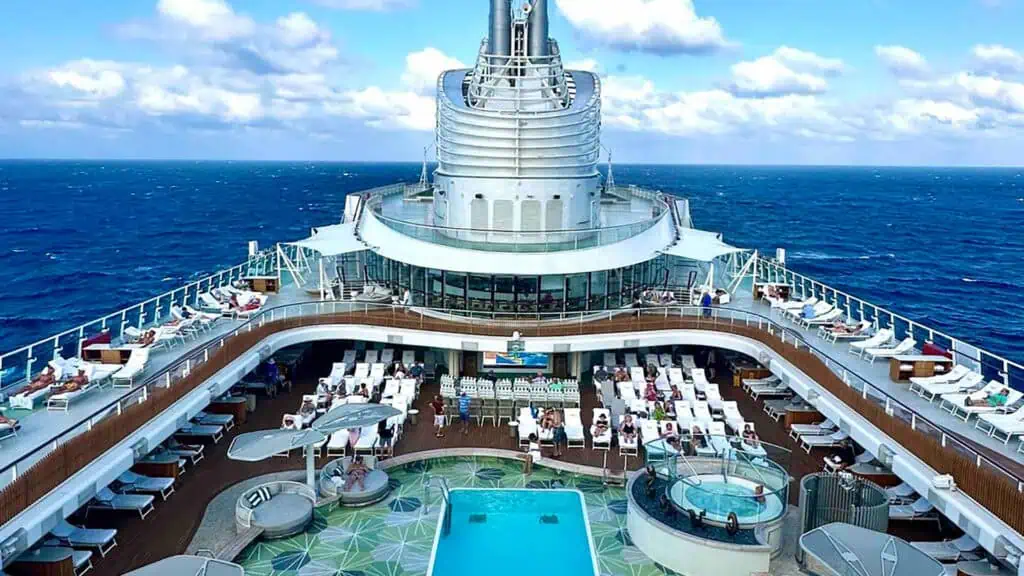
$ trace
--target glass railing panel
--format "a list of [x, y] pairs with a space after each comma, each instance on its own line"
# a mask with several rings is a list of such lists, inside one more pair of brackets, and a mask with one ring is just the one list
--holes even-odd
[[915, 427], [917, 431], [928, 436], [940, 441], [944, 433], [943, 430], [929, 421], [922, 418], [917, 418], [915, 421]]
[[915, 412], [902, 405], [891, 402], [889, 404], [889, 412], [892, 417], [904, 422], [908, 425], [912, 425], [915, 418]]

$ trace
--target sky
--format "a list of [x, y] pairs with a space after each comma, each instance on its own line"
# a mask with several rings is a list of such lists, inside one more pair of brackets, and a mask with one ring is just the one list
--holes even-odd
[[[435, 79], [442, 70], [471, 66], [487, 30], [488, 0], [3, 0], [0, 13], [0, 158], [207, 159], [380, 161], [421, 159], [433, 139]], [[1024, 165], [1024, 40], [1018, 32], [1024, 17], [1024, 0], [550, 0], [551, 37], [558, 41], [566, 67], [599, 73], [602, 87], [602, 140], [617, 162], [756, 164], [901, 165]]]

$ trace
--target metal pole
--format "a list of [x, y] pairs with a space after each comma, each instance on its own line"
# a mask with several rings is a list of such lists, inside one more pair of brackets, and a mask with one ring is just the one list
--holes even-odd
[[306, 481], [308, 486], [315, 491], [317, 490], [315, 479], [314, 444], [305, 445], [306, 455]]

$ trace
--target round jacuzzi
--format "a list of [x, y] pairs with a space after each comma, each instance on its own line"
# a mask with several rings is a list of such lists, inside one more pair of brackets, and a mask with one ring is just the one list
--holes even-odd
[[[737, 528], [758, 525], [773, 521], [785, 513], [786, 507], [779, 493], [774, 492], [759, 483], [744, 478], [717, 474], [702, 474], [677, 479], [668, 490], [668, 497], [672, 504], [685, 513], [692, 513], [697, 516], [703, 515], [703, 521], [713, 525], [728, 526], [731, 522], [730, 515], [735, 514]], [[760, 486], [761, 494], [757, 493]]]

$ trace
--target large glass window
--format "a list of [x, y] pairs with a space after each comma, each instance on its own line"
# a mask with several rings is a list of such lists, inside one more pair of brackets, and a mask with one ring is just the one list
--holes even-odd
[[620, 269], [612, 269], [607, 272], [608, 276], [607, 303], [607, 308], [612, 309], [620, 307], [622, 304], [621, 296], [622, 288], [622, 277]]
[[484, 276], [470, 275], [468, 285], [469, 309], [475, 312], [484, 311], [489, 312], [493, 310], [492, 301], [492, 278], [489, 276]]
[[461, 310], [466, 309], [465, 287], [466, 283], [466, 275], [461, 273], [445, 272], [445, 308]]
[[425, 269], [418, 266], [411, 266], [411, 289], [414, 305], [419, 306], [425, 305]]
[[444, 308], [444, 289], [441, 270], [431, 269], [428, 272], [428, 306], [434, 308]]
[[498, 313], [511, 313], [515, 312], [515, 278], [512, 276], [494, 276], [494, 292], [495, 308]]
[[549, 275], [541, 277], [540, 303], [540, 309], [541, 313], [562, 312], [564, 309], [564, 276], [558, 275]]
[[600, 272], [594, 272], [590, 273], [590, 285], [589, 310], [603, 310], [606, 306], [606, 302], [608, 274], [605, 270]]
[[535, 276], [516, 276], [516, 302], [517, 312], [537, 312], [538, 283], [538, 278]]
[[566, 294], [565, 298], [567, 311], [581, 311], [586, 310], [587, 304], [587, 274], [581, 274], [571, 275], [566, 277]]

